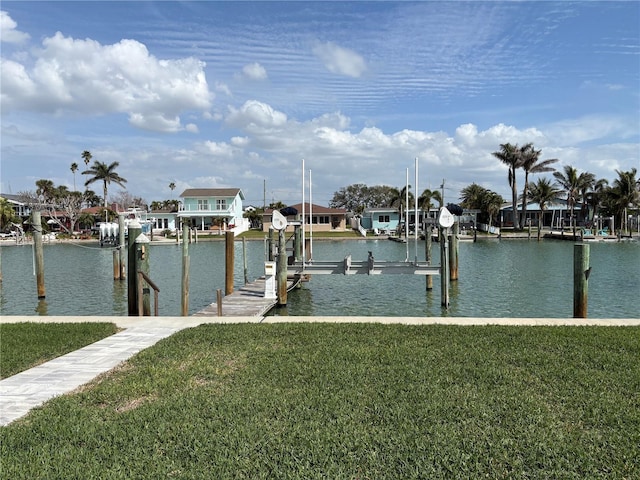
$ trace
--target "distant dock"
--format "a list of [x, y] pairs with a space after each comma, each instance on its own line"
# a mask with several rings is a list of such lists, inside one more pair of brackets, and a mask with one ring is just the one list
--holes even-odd
[[[260, 277], [254, 281], [243, 286], [235, 290], [231, 294], [227, 295], [222, 298], [222, 317], [243, 317], [252, 316], [259, 317], [263, 316], [276, 306], [277, 302], [277, 298], [265, 298], [265, 277]], [[192, 315], [198, 317], [218, 317], [218, 306], [215, 301], [203, 309]], [[290, 277], [287, 281], [287, 292], [296, 287], [302, 280], [298, 277]]]

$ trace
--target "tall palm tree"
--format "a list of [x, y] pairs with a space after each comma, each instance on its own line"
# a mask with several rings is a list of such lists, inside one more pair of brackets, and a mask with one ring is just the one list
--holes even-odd
[[640, 205], [640, 180], [636, 179], [637, 169], [633, 168], [629, 171], [623, 171], [615, 170], [619, 177], [614, 180], [609, 193], [612, 205], [616, 214], [619, 218], [619, 223], [621, 230], [628, 230], [627, 219], [627, 208], [632, 207], [636, 207]]
[[107, 201], [108, 185], [112, 182], [123, 187], [127, 180], [119, 175], [115, 170], [119, 166], [119, 162], [114, 162], [109, 165], [105, 163], [97, 161], [94, 161], [93, 165], [89, 169], [82, 172], [83, 175], [92, 175], [85, 183], [85, 186], [89, 186], [92, 182], [103, 181], [103, 194], [104, 207], [107, 208]]
[[564, 172], [555, 171], [553, 174], [559, 187], [566, 193], [567, 204], [570, 211], [570, 218], [574, 231], [576, 226], [573, 218], [575, 204], [581, 200], [582, 193], [594, 180], [594, 175], [587, 172], [578, 173], [577, 169], [571, 166], [567, 165], [564, 168]]
[[175, 182], [171, 181], [173, 182], [170, 182], [169, 187], [172, 192], [173, 192], [173, 191], [176, 187], [176, 186]]
[[549, 166], [559, 160], [557, 159], [547, 159], [540, 162], [539, 158], [542, 150], [536, 150], [530, 142], [520, 149], [522, 168], [525, 172], [525, 176], [522, 197], [521, 217], [520, 222], [523, 226], [526, 219], [528, 193], [529, 179], [529, 174], [533, 174], [551, 172], [555, 171], [555, 168]]
[[85, 151], [82, 152], [81, 156], [83, 159], [86, 166], [88, 166], [92, 158], [92, 155], [90, 151], [85, 150]]
[[518, 198], [516, 179], [516, 170], [522, 166], [522, 160], [521, 150], [516, 143], [516, 146], [506, 142], [506, 144], [500, 144], [501, 150], [492, 153], [495, 157], [508, 166], [508, 181], [512, 191], [512, 200], [513, 222], [514, 229], [519, 230], [520, 228], [519, 218], [517, 214], [517, 196]]
[[550, 204], [557, 200], [562, 191], [552, 184], [550, 180], [546, 178], [542, 178], [537, 181], [537, 183], [531, 183], [528, 188], [530, 197], [532, 201], [538, 203], [539, 207], [538, 216], [538, 230], [537, 239], [540, 240], [543, 223], [543, 218], [544, 212]]
[[74, 191], [76, 191], [76, 176], [75, 174], [78, 169], [78, 164], [74, 162], [71, 165], [70, 170], [72, 171], [74, 178]]

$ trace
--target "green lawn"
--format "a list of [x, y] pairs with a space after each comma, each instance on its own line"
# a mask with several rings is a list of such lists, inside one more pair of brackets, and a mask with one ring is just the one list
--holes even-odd
[[116, 324], [104, 323], [38, 323], [27, 322], [23, 323], [0, 324], [0, 378], [5, 378], [95, 342], [116, 333], [117, 329]]
[[256, 324], [252, 325], [206, 325], [178, 333], [139, 354], [124, 365], [75, 394], [60, 397], [0, 431], [0, 468], [3, 478], [19, 479], [56, 478], [307, 479], [512, 478], [543, 479], [640, 478], [640, 327], [480, 327], [355, 324]]

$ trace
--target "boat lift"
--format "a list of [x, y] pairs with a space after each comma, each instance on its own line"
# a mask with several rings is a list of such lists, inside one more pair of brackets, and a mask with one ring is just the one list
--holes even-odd
[[434, 266], [427, 263], [400, 261], [401, 262], [380, 261], [376, 262], [370, 251], [366, 261], [353, 261], [350, 254], [341, 261], [336, 262], [326, 261], [311, 261], [307, 263], [295, 262], [287, 267], [288, 273], [296, 275], [317, 274], [341, 274], [345, 275], [362, 274], [372, 275], [389, 274], [440, 275], [440, 266]]

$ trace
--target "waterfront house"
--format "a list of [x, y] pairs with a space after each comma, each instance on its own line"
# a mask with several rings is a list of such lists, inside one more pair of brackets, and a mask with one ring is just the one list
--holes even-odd
[[393, 207], [384, 207], [382, 208], [368, 208], [364, 210], [360, 219], [360, 225], [366, 230], [387, 234], [393, 231], [396, 231], [400, 222], [400, 213], [398, 209]]
[[[309, 225], [315, 232], [347, 231], [346, 217], [347, 211], [344, 209], [338, 209], [330, 208], [305, 202], [305, 225]], [[272, 224], [273, 209], [266, 209], [263, 215], [263, 231], [269, 231]], [[287, 216], [287, 220], [291, 222], [302, 222], [302, 203], [288, 207], [296, 210], [298, 214]], [[293, 226], [289, 226], [286, 231], [293, 231]]]
[[31, 208], [26, 204], [20, 200], [18, 195], [9, 194], [1, 193], [0, 198], [6, 199], [13, 209], [16, 216], [23, 219], [28, 218], [31, 214]]
[[153, 221], [153, 234], [161, 234], [168, 230], [171, 234], [175, 234], [176, 228], [178, 224], [177, 216], [178, 214], [177, 210], [167, 209], [158, 209], [149, 211], [148, 217]]
[[[542, 228], [547, 227], [557, 229], [568, 228], [572, 225], [581, 226], [585, 226], [591, 217], [589, 208], [583, 209], [583, 203], [575, 203], [573, 210], [574, 219], [571, 219], [571, 211], [565, 199], [559, 199], [550, 204], [546, 205], [542, 217]], [[529, 225], [537, 227], [539, 222], [540, 207], [536, 202], [527, 203], [526, 218], [521, 224], [523, 228]], [[504, 205], [500, 210], [500, 224], [504, 227], [513, 227], [513, 209], [511, 203]], [[521, 214], [522, 204], [520, 201], [516, 207], [518, 216]]]
[[185, 222], [193, 228], [203, 231], [217, 229], [221, 231], [232, 230], [237, 234], [247, 229], [247, 223], [243, 217], [243, 205], [244, 195], [240, 188], [195, 188], [186, 190], [179, 196], [182, 200], [177, 215], [180, 222]]

